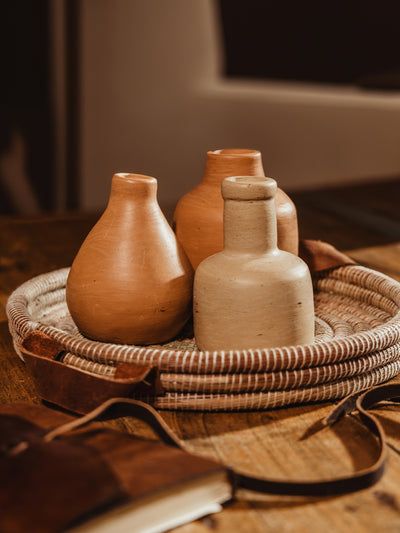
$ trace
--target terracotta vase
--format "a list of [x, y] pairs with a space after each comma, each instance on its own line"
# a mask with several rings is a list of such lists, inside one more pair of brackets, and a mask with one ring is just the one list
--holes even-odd
[[87, 337], [100, 341], [131, 344], [155, 344], [171, 339], [180, 331], [191, 315], [193, 276], [193, 270], [187, 257], [160, 209], [156, 199], [157, 183], [155, 178], [141, 175], [120, 173], [113, 176], [110, 198], [106, 209], [83, 243], [72, 265], [66, 287], [66, 297], [69, 310], [80, 331]]
[[[258, 150], [238, 149], [224, 149], [207, 152], [207, 160], [205, 173], [202, 182], [194, 189], [181, 198], [177, 205], [174, 215], [174, 224], [176, 235], [183, 246], [194, 268], [205, 258], [221, 250], [223, 246], [223, 200], [221, 194], [221, 183], [224, 178], [234, 176], [264, 176], [261, 154]], [[298, 229], [296, 208], [291, 200], [279, 187], [275, 199], [278, 224], [278, 244], [279, 248], [295, 254], [298, 254]]]
[[222, 251], [204, 260], [196, 269], [194, 285], [194, 328], [196, 343], [200, 350], [231, 350], [254, 349], [310, 343], [314, 340], [314, 315], [313, 290], [310, 272], [306, 264], [297, 256], [277, 249], [277, 228], [274, 198], [277, 187], [274, 179], [262, 177], [229, 177], [222, 182], [222, 195], [224, 199], [224, 247]]

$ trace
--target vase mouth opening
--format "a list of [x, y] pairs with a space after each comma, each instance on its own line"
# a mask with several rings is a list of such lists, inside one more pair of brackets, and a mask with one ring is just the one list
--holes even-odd
[[222, 195], [224, 199], [239, 200], [264, 200], [274, 198], [277, 191], [277, 183], [273, 178], [262, 176], [233, 176], [224, 179], [222, 183]]
[[226, 149], [222, 149], [207, 151], [208, 155], [222, 156], [237, 157], [260, 157], [262, 153], [258, 150], [253, 149], [233, 148], [228, 148]]
[[119, 181], [121, 181], [141, 184], [146, 184], [157, 183], [157, 182], [156, 178], [149, 176], [140, 174], [121, 172], [120, 173], [116, 173], [114, 174], [114, 178]]

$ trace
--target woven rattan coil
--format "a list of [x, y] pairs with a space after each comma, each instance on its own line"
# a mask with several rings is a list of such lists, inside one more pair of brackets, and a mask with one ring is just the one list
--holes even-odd
[[69, 269], [63, 269], [36, 277], [20, 286], [10, 297], [7, 304], [10, 331], [18, 354], [24, 337], [33, 330], [40, 330], [63, 344], [66, 352], [64, 363], [95, 373], [112, 375], [118, 363], [152, 364], [159, 366], [164, 393], [155, 399], [155, 407], [171, 409], [222, 410], [249, 409], [263, 409], [299, 403], [337, 399], [388, 380], [400, 373], [400, 284], [387, 276], [360, 266], [348, 265], [314, 275], [316, 339], [314, 344], [254, 350], [207, 352], [198, 351], [192, 336], [183, 336], [161, 346], [131, 346], [101, 343], [84, 338], [78, 331], [69, 314], [65, 300], [65, 285]]

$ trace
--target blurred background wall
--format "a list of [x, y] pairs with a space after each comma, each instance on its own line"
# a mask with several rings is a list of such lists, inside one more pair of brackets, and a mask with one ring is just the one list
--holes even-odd
[[69, 209], [102, 210], [106, 204], [113, 172], [138, 172], [158, 177], [160, 205], [170, 212], [181, 195], [196, 185], [203, 175], [206, 150], [231, 147], [255, 148], [261, 150], [267, 175], [273, 176], [286, 191], [400, 175], [400, 55], [397, 41], [400, 4], [392, 0], [373, 1], [341, 0], [323, 8], [317, 0], [300, 2], [261, 0], [48, 0], [2, 2], [2, 60], [8, 83], [3, 84], [0, 156], [1, 212], [32, 212]]

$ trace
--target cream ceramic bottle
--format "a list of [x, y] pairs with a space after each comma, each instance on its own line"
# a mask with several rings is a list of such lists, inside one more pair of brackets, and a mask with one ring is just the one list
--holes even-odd
[[82, 245], [73, 263], [67, 280], [66, 297], [68, 308], [80, 331], [89, 338], [107, 342], [131, 344], [156, 344], [170, 339], [176, 335], [191, 316], [192, 306], [193, 270], [187, 257], [160, 209], [156, 198], [157, 180], [149, 176], [120, 173], [113, 176], [110, 197], [107, 208]]
[[194, 289], [194, 327], [196, 343], [200, 350], [235, 350], [263, 348], [310, 343], [314, 340], [314, 310], [312, 281], [308, 267], [298, 256], [278, 249], [276, 213], [274, 199], [277, 189], [277, 183], [269, 177], [228, 177], [222, 181], [222, 195], [224, 199], [224, 250], [202, 261], [195, 274]]
[[[184, 195], [179, 201], [175, 210], [174, 217], [175, 230], [178, 239], [183, 246], [194, 268], [205, 258], [222, 250], [223, 244], [223, 211], [224, 203], [221, 194], [221, 183], [224, 178], [241, 175], [250, 176], [264, 176], [261, 153], [257, 150], [247, 149], [221, 149], [207, 152], [206, 169], [201, 183], [191, 191]], [[295, 205], [285, 192], [278, 188], [275, 199], [278, 229], [278, 248], [298, 254], [298, 232], [297, 215]]]

